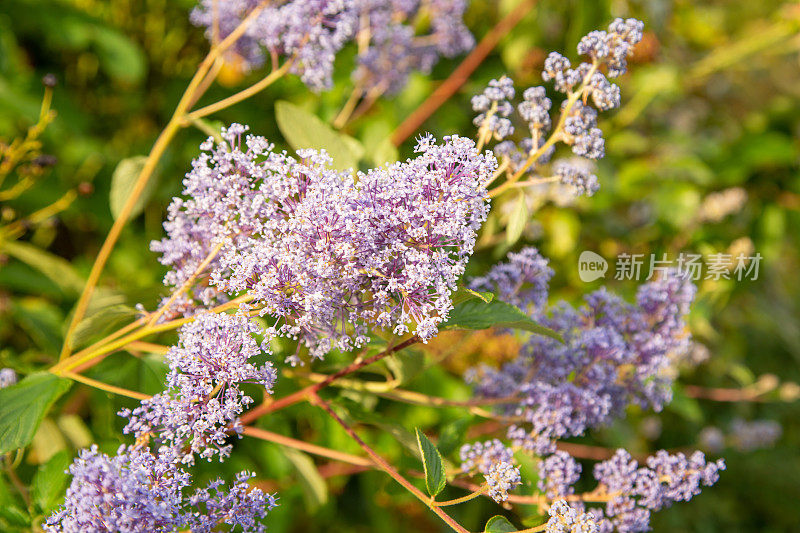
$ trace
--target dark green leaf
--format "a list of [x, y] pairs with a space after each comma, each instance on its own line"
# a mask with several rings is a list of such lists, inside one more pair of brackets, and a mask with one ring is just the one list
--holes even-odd
[[513, 533], [518, 531], [503, 515], [497, 515], [491, 518], [490, 518], [485, 527], [485, 533]]
[[306, 148], [322, 149], [326, 150], [333, 160], [333, 167], [340, 170], [344, 170], [357, 167], [360, 155], [359, 151], [363, 154], [363, 149], [357, 140], [345, 136], [336, 131], [316, 116], [297, 105], [284, 101], [278, 101], [275, 107], [276, 119], [279, 129], [290, 146], [296, 150]]
[[523, 311], [512, 305], [498, 300], [493, 300], [488, 303], [479, 299], [471, 299], [455, 305], [448, 320], [440, 329], [462, 329], [475, 330], [499, 327], [520, 329], [547, 336], [557, 340], [563, 342], [561, 335], [551, 329], [541, 325], [530, 319]]
[[[147, 159], [145, 156], [134, 156], [120, 161], [114, 171], [112, 178], [109, 199], [110, 210], [114, 219], [118, 218], [125, 204], [130, 197]], [[155, 190], [157, 178], [154, 172], [150, 177], [142, 192], [136, 201], [128, 218], [132, 219], [142, 212], [149, 198]]]
[[437, 449], [423, 433], [417, 427], [416, 432], [417, 440], [423, 463], [426, 485], [429, 495], [435, 496], [443, 490], [446, 484], [446, 480], [444, 467], [441, 455]]
[[61, 451], [56, 454], [46, 463], [40, 466], [33, 479], [31, 495], [34, 501], [42, 512], [47, 512], [57, 505], [63, 494], [68, 482], [69, 477], [66, 471], [71, 462], [71, 458], [67, 451]]
[[32, 439], [48, 409], [57, 399], [69, 389], [71, 382], [47, 372], [43, 372], [30, 375], [16, 384], [0, 390], [0, 454], [5, 453], [26, 446]]

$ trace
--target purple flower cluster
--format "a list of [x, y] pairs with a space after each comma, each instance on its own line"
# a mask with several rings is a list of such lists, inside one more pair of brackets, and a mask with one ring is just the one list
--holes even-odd
[[170, 366], [166, 391], [141, 402], [141, 406], [131, 410], [125, 409], [119, 414], [130, 419], [123, 432], [132, 434], [140, 441], [154, 438], [173, 449], [184, 463], [193, 463], [195, 454], [209, 460], [216, 454], [222, 459], [229, 455], [232, 446], [226, 443], [230, 432], [242, 430], [237, 417], [254, 401], [241, 390], [240, 385], [244, 383], [260, 384], [269, 394], [276, 379], [276, 372], [270, 363], [257, 367], [250, 360], [269, 348], [266, 342], [260, 346], [253, 336], [260, 329], [246, 317], [226, 314], [199, 313], [194, 321], [184, 326], [180, 332], [178, 345], [170, 349], [166, 356]]
[[480, 132], [491, 136], [498, 141], [514, 133], [514, 128], [509, 117], [513, 113], [514, 107], [509, 101], [514, 99], [515, 91], [512, 78], [504, 76], [497, 80], [492, 79], [482, 93], [472, 97], [471, 101], [473, 110], [479, 114], [472, 120]]
[[556, 500], [574, 493], [573, 485], [580, 479], [581, 467], [574, 458], [564, 451], [557, 451], [546, 458], [540, 460], [538, 465], [539, 475], [538, 488], [551, 500]]
[[584, 513], [567, 504], [565, 500], [558, 500], [547, 510], [550, 517], [546, 524], [545, 533], [598, 533], [598, 526], [592, 513]]
[[498, 462], [493, 464], [489, 470], [485, 475], [485, 479], [488, 487], [488, 495], [498, 503], [508, 500], [508, 492], [521, 484], [521, 475], [518, 467], [509, 462]]
[[519, 468], [513, 464], [513, 451], [496, 438], [483, 442], [478, 442], [463, 445], [460, 450], [461, 468], [464, 473], [479, 473], [484, 475], [489, 490], [488, 494], [497, 502], [507, 501], [508, 497], [508, 491], [522, 483]]
[[[406, 84], [410, 73], [415, 70], [428, 74], [441, 56], [453, 57], [470, 49], [474, 44], [474, 39], [462, 21], [468, 2], [464, 0], [357, 0], [359, 27], [355, 38], [359, 46], [357, 67], [353, 74], [354, 81], [368, 94], [377, 93], [397, 94]], [[428, 33], [418, 34], [419, 23], [424, 17], [430, 21]]]
[[[256, 68], [263, 64], [267, 56], [282, 57], [293, 62], [289, 70], [300, 76], [303, 82], [311, 88], [318, 91], [330, 87], [335, 56], [354, 35], [357, 23], [357, 13], [354, 0], [294, 0], [289, 2], [272, 4], [262, 8], [233, 47], [234, 52], [243, 60], [248, 68]], [[222, 40], [237, 28], [253, 9], [262, 4], [262, 0], [236, 0], [221, 2], [213, 0], [201, 0], [200, 4], [194, 9], [190, 17], [193, 24], [206, 27], [208, 37], [212, 38], [215, 24]]]
[[188, 200], [175, 199], [165, 226], [169, 237], [152, 245], [154, 250], [162, 252], [162, 262], [176, 267], [164, 281], [173, 286], [190, 276], [208, 250], [223, 242], [222, 250], [210, 266], [208, 275], [214, 288], [228, 294], [247, 292], [253, 299], [251, 306], [276, 319], [267, 334], [300, 338], [314, 357], [321, 357], [333, 348], [348, 350], [365, 343], [368, 324], [391, 329], [398, 334], [411, 330], [425, 341], [433, 336], [453, 305], [450, 297], [473, 249], [477, 230], [487, 216], [486, 192], [482, 185], [497, 167], [492, 153], [478, 154], [473, 141], [455, 136], [445, 138], [439, 146], [431, 136], [421, 138], [416, 148], [418, 157], [358, 174], [331, 170], [327, 154], [310, 150], [299, 150], [299, 160], [274, 152], [262, 137], [241, 137], [246, 128], [236, 125], [222, 132], [226, 141], [215, 146], [210, 141], [202, 147], [210, 151], [197, 158], [184, 183]]
[[214, 481], [206, 488], [187, 494], [192, 478], [183, 465], [194, 463], [195, 454], [210, 460], [216, 454], [222, 461], [229, 455], [231, 446], [226, 443], [228, 434], [242, 429], [238, 417], [253, 400], [241, 390], [240, 385], [246, 383], [259, 384], [270, 393], [277, 375], [271, 364], [255, 365], [251, 360], [267, 349], [266, 343], [259, 345], [254, 336], [261, 331], [249, 318], [239, 315], [201, 313], [179, 331], [179, 344], [170, 349], [166, 356], [170, 366], [166, 391], [147, 400], [134, 410], [125, 409], [119, 413], [130, 419], [123, 432], [136, 435], [136, 447], [120, 447], [114, 457], [99, 453], [96, 446], [82, 452], [70, 469], [73, 476], [64, 507], [51, 516], [47, 523], [49, 531], [70, 532], [97, 531], [150, 532], [189, 528], [193, 531], [214, 531], [222, 523], [241, 526], [243, 531], [265, 531], [260, 521], [277, 502], [274, 497], [248, 486], [249, 473], [242, 471], [229, 489], [222, 488], [222, 481]]
[[472, 444], [466, 444], [462, 446], [459, 452], [460, 458], [462, 462], [461, 467], [462, 471], [467, 472], [478, 472], [482, 474], [488, 474], [492, 467], [497, 464], [504, 462], [508, 463], [512, 461], [513, 457], [513, 451], [507, 447], [498, 439], [493, 439], [483, 442], [476, 442]]
[[[542, 453], [550, 453], [553, 439], [579, 435], [589, 428], [605, 424], [631, 404], [659, 409], [671, 399], [671, 386], [674, 375], [670, 371], [670, 354], [690, 349], [690, 338], [683, 321], [695, 292], [694, 286], [685, 278], [672, 271], [659, 280], [648, 283], [639, 288], [636, 305], [630, 305], [603, 289], [587, 295], [585, 306], [577, 310], [562, 302], [548, 311], [534, 311], [534, 318], [560, 333], [565, 340], [563, 344], [551, 338], [537, 335], [531, 336], [516, 359], [505, 364], [499, 369], [484, 367], [471, 371], [466, 378], [475, 383], [476, 395], [487, 398], [518, 398], [514, 403], [503, 408], [506, 414], [520, 417], [530, 425], [530, 431], [522, 424], [511, 427], [508, 437], [517, 445]], [[547, 276], [542, 273], [541, 286], [546, 288]]]
[[604, 510], [592, 509], [596, 516], [606, 516], [600, 520], [600, 532], [609, 532], [616, 530], [622, 533], [631, 533], [649, 530], [650, 513], [672, 505], [675, 501], [687, 501], [700, 492], [702, 486], [712, 486], [719, 478], [719, 472], [725, 469], [724, 461], [707, 462], [702, 452], [696, 452], [687, 458], [683, 453], [670, 454], [663, 450], [648, 458], [645, 466], [641, 466], [624, 450], [618, 450], [612, 458], [595, 465], [594, 476], [600, 484], [600, 491], [611, 496]]
[[266, 529], [260, 522], [276, 504], [276, 498], [255, 488], [251, 489], [247, 481], [252, 476], [244, 472], [238, 475], [235, 483], [227, 490], [221, 487], [221, 481], [214, 482], [207, 488], [186, 494], [192, 477], [177, 465], [177, 460], [168, 449], [161, 449], [156, 456], [146, 447], [120, 447], [116, 455], [112, 457], [99, 452], [97, 446], [82, 451], [69, 470], [73, 477], [67, 492], [64, 505], [50, 516], [43, 527], [47, 532], [79, 533], [90, 531], [117, 531], [127, 533], [169, 532], [179, 529], [208, 532], [216, 530], [222, 523], [241, 526], [243, 532], [260, 532]]
[[526, 247], [518, 252], [508, 253], [508, 261], [495, 265], [485, 276], [473, 278], [469, 285], [470, 289], [477, 291], [486, 291], [494, 293], [500, 300], [532, 312], [540, 310], [545, 306], [548, 294], [548, 284], [554, 273], [548, 265], [548, 260], [542, 256], [535, 247]]
[[[462, 20], [468, 3], [464, 0], [289, 0], [268, 5], [262, 8], [233, 47], [235, 54], [244, 61], [247, 68], [258, 68], [267, 58], [292, 60], [291, 71], [299, 75], [305, 84], [317, 91], [330, 88], [336, 54], [351, 40], [358, 44], [358, 64], [353, 76], [365, 92], [396, 93], [404, 87], [413, 69], [428, 73], [441, 55], [451, 57], [470, 49], [475, 42]], [[201, 0], [191, 15], [192, 24], [205, 27], [208, 38], [213, 37], [216, 26], [220, 39], [229, 36], [255, 8], [261, 4], [261, 0]], [[428, 17], [430, 21], [428, 33], [418, 34], [419, 22]]]
[[[545, 82], [553, 79], [556, 91], [566, 93], [567, 97], [562, 103], [559, 126], [547, 140], [552, 124], [550, 113], [552, 105], [543, 86], [531, 87], [523, 92], [523, 101], [517, 107], [517, 113], [527, 126], [529, 135], [518, 141], [507, 140], [495, 146], [495, 152], [508, 167], [510, 172], [517, 173], [524, 168], [526, 172], [538, 173], [537, 166], [549, 162], [555, 150], [555, 143], [560, 141], [572, 147], [572, 151], [581, 158], [598, 159], [603, 158], [605, 147], [602, 132], [597, 126], [597, 110], [603, 111], [618, 107], [620, 103], [620, 88], [608, 80], [625, 72], [632, 47], [641, 39], [643, 24], [635, 19], [616, 19], [609, 27], [608, 31], [594, 31], [582, 38], [578, 46], [578, 53], [589, 57], [590, 62], [583, 62], [573, 69], [570, 60], [555, 51], [546, 58], [542, 77]], [[510, 116], [514, 109], [510, 102], [514, 95], [513, 81], [504, 77], [499, 80], [492, 80], [486, 90], [472, 99], [473, 109], [481, 113], [475, 118], [475, 124], [488, 130], [496, 140], [501, 140], [514, 132]], [[558, 160], [553, 166], [552, 173], [578, 195], [592, 195], [599, 187], [597, 179], [580, 160]], [[599, 70], [606, 65], [608, 77]]]
[[583, 195], [592, 196], [599, 188], [599, 183], [596, 175], [591, 172], [587, 163], [590, 163], [584, 159], [576, 158], [576, 161], [562, 160], [556, 161], [553, 165], [553, 169], [554, 175], [559, 177], [561, 183], [571, 188], [577, 196]]

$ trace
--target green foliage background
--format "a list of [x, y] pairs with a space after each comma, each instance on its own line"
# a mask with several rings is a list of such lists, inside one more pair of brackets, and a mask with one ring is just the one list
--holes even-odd
[[[691, 320], [693, 334], [710, 349], [710, 361], [682, 372], [681, 382], [709, 387], [745, 387], [772, 373], [781, 383], [765, 402], [717, 403], [693, 399], [676, 389], [676, 401], [661, 414], [632, 411], [628, 419], [578, 442], [645, 453], [660, 448], [695, 448], [699, 431], [710, 424], [724, 428], [735, 418], [769, 418], [782, 423], [785, 433], [774, 448], [748, 453], [725, 449], [728, 468], [718, 485], [690, 502], [655, 515], [654, 530], [704, 532], [795, 532], [800, 522], [800, 404], [785, 400], [800, 377], [800, 142], [800, 9], [778, 1], [600, 0], [544, 0], [507, 36], [462, 89], [424, 127], [435, 134], [472, 133], [469, 98], [490, 79], [508, 71], [519, 87], [538, 84], [541, 65], [550, 49], [572, 53], [580, 36], [620, 15], [644, 19], [648, 35], [622, 85], [623, 108], [602, 118], [609, 155], [599, 164], [600, 193], [569, 206], [540, 205], [521, 238], [540, 247], [556, 271], [553, 295], [575, 301], [602, 282], [583, 284], [576, 275], [579, 251], [592, 249], [611, 259], [618, 253], [724, 252], [745, 237], [763, 257], [758, 281], [702, 282]], [[44, 73], [58, 75], [53, 107], [59, 114], [43, 135], [43, 151], [59, 160], [27, 194], [1, 205], [0, 225], [21, 218], [77, 187], [82, 192], [66, 211], [26, 229], [18, 241], [67, 260], [72, 274], [84, 279], [112, 222], [109, 195], [112, 172], [121, 159], [147, 153], [208, 47], [201, 31], [188, 23], [191, 0], [4, 0], [0, 5], [0, 137], [9, 140], [22, 134], [38, 117]], [[227, 464], [201, 467], [201, 478], [254, 469], [265, 487], [279, 492], [281, 506], [270, 514], [270, 531], [443, 531], [445, 526], [381, 472], [319, 478], [317, 459], [253, 439], [242, 439]], [[141, 215], [128, 225], [107, 267], [85, 342], [128, 320], [136, 303], [152, 309], [162, 294], [162, 269], [147, 243], [161, 237], [165, 207], [181, 188], [181, 180], [205, 133], [186, 128], [170, 148], [158, 168], [157, 183]], [[56, 358], [80, 286], [19, 258], [0, 238], [0, 365], [25, 374], [47, 368]], [[108, 452], [120, 445], [122, 421], [114, 412], [132, 402], [75, 384], [45, 420], [16, 470], [24, 483], [59, 472], [79, 448], [96, 441]], [[422, 469], [418, 459], [404, 447], [417, 425], [430, 434], [455, 433], [464, 411], [401, 405], [341, 390], [335, 396], [363, 426], [370, 442], [404, 469]], [[286, 147], [275, 121], [275, 101], [289, 100], [330, 121], [349, 95], [352, 51], [337, 59], [337, 88], [321, 95], [310, 94], [296, 78], [287, 78], [260, 95], [211, 117], [223, 123], [240, 122]], [[368, 158], [392, 130], [451, 72], [459, 60], [441, 61], [430, 78], [417, 75], [398, 98], [382, 101], [346, 131], [364, 143]], [[301, 405], [259, 422], [264, 428], [353, 453], [359, 451], [338, 426], [313, 406]], [[117, 353], [87, 374], [91, 377], [151, 394], [159, 391], [165, 367], [158, 357]], [[0, 481], [0, 530], [23, 530], [60, 500], [60, 495], [37, 492], [31, 517], [5, 473]], [[444, 367], [431, 367], [411, 377], [405, 387], [440, 396], [467, 398], [470, 391], [458, 375], [468, 364], [456, 354]], [[697, 222], [702, 202], [709, 193], [736, 186], [747, 190], [747, 204], [715, 224]], [[467, 22], [479, 39], [516, 3], [473, 2]], [[478, 500], [455, 510], [453, 515], [474, 531], [499, 509], [490, 501]], [[202, 102], [213, 102], [256, 80], [228, 71]], [[480, 273], [508, 251], [503, 239], [479, 251], [469, 270]], [[470, 355], [472, 364], [498, 350], [488, 339], [486, 348]], [[635, 285], [611, 280], [609, 287], [632, 296]], [[331, 357], [318, 369], [326, 372], [347, 359]], [[280, 380], [276, 395], [292, 391], [292, 380]], [[453, 461], [456, 441], [448, 451], [440, 440], [443, 455]], [[400, 148], [401, 157], [411, 154], [412, 139]]]

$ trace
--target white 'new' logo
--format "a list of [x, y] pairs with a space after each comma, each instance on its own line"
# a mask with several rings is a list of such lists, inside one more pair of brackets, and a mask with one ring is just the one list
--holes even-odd
[[583, 251], [579, 257], [578, 271], [580, 279], [584, 282], [592, 282], [604, 276], [608, 269], [608, 263], [603, 257], [592, 251]]

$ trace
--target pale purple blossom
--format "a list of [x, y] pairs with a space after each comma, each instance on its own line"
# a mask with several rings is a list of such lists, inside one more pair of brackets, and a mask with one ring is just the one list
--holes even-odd
[[254, 322], [245, 317], [225, 314], [201, 313], [180, 331], [178, 345], [170, 349], [166, 357], [170, 367], [165, 391], [141, 402], [141, 406], [132, 410], [124, 409], [120, 414], [130, 419], [123, 432], [133, 434], [138, 439], [151, 438], [174, 449], [183, 462], [193, 464], [195, 454], [209, 460], [216, 454], [222, 459], [230, 454], [229, 433], [242, 431], [238, 416], [255, 400], [243, 392], [240, 385], [246, 383], [259, 384], [270, 394], [277, 374], [269, 362], [257, 367], [251, 360], [267, 349], [266, 343], [260, 346], [253, 336], [261, 331]]

